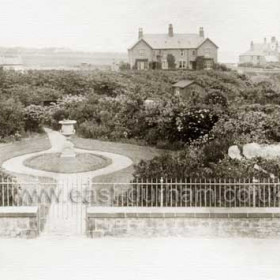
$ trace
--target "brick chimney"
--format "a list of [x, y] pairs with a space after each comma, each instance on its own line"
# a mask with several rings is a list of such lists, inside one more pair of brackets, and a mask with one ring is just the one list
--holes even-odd
[[254, 50], [254, 43], [255, 42], [251, 41], [251, 50]]
[[199, 36], [203, 38], [204, 38], [205, 34], [204, 33], [204, 28], [202, 27], [200, 27], [199, 32]]
[[267, 44], [267, 38], [264, 38], [264, 44]]
[[139, 28], [138, 33], [138, 38], [139, 40], [143, 38], [143, 29], [141, 28]]
[[172, 37], [173, 37], [174, 34], [173, 29], [173, 25], [171, 24], [169, 24], [168, 33], [169, 36]]

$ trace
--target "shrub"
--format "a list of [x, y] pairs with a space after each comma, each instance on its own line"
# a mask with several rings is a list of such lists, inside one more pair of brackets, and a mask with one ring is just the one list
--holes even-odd
[[6, 100], [2, 99], [0, 101], [0, 138], [3, 138], [9, 136], [14, 135], [17, 133], [22, 133], [24, 129], [24, 114], [23, 107], [20, 102], [17, 101], [11, 98]]
[[24, 109], [24, 114], [25, 130], [27, 131], [40, 132], [42, 128], [42, 124], [43, 124], [46, 118], [46, 113], [44, 107], [37, 105], [31, 105], [25, 108]]
[[215, 106], [221, 106], [223, 108], [227, 108], [228, 104], [227, 98], [225, 96], [221, 91], [216, 90], [212, 90], [206, 95], [205, 100], [204, 99], [205, 104]]

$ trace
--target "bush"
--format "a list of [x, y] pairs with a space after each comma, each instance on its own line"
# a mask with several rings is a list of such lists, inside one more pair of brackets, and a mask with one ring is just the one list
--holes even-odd
[[89, 121], [86, 121], [80, 125], [78, 129], [78, 133], [82, 134], [85, 138], [89, 138], [96, 139], [100, 138], [107, 139], [110, 134], [111, 131], [106, 127]]
[[24, 114], [23, 107], [20, 102], [17, 101], [11, 98], [6, 100], [2, 99], [0, 101], [0, 138], [2, 138], [20, 133], [24, 132]]
[[37, 105], [31, 105], [25, 108], [24, 109], [24, 114], [25, 130], [27, 131], [36, 132], [40, 132], [42, 129], [42, 124], [45, 122], [46, 118], [46, 113], [44, 107]]

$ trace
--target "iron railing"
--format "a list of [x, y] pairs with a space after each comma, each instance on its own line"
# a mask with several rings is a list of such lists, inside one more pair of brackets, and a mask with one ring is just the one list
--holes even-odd
[[126, 186], [114, 185], [114, 198], [112, 201], [112, 206], [153, 207], [242, 207], [280, 207], [280, 184], [279, 180], [264, 179], [260, 180], [248, 179], [201, 179], [165, 180], [137, 180]]
[[49, 205], [53, 203], [63, 203], [67, 200], [68, 205], [81, 203], [88, 206], [143, 207], [280, 207], [280, 181], [269, 179], [256, 180], [252, 179], [197, 179], [167, 180], [161, 179], [137, 180], [127, 183], [106, 183], [92, 182], [89, 180], [75, 180], [56, 182], [48, 182], [44, 183], [37, 181], [19, 183], [11, 179], [3, 179], [0, 183], [0, 206], [14, 206]]

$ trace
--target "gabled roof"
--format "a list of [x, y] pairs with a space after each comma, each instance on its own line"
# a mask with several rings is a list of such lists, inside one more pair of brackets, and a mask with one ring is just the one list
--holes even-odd
[[173, 83], [173, 87], [185, 88], [195, 83], [195, 82], [191, 80], [187, 80], [188, 79], [184, 80], [181, 80], [174, 84]]
[[241, 56], [270, 56], [270, 53], [275, 53], [278, 51], [273, 50], [271, 44], [269, 43], [254, 43], [251, 49], [240, 55]]
[[196, 49], [201, 46], [204, 42], [208, 40], [214, 44], [217, 47], [212, 41], [207, 38], [200, 37], [198, 34], [174, 34], [172, 37], [167, 34], [145, 34], [142, 38], [135, 43], [130, 49], [132, 49], [138, 42], [143, 41], [147, 44], [153, 49]]

